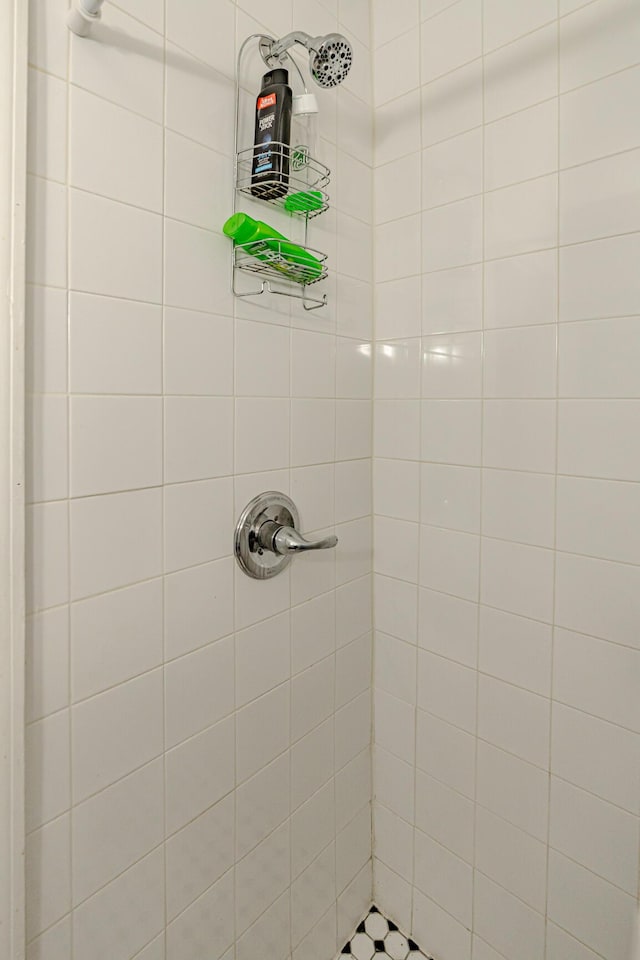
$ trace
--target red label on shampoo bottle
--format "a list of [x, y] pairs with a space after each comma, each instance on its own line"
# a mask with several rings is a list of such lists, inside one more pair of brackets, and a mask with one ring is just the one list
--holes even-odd
[[272, 93], [266, 96], [258, 98], [257, 107], [259, 111], [266, 108], [271, 106], [275, 106], [276, 102], [276, 93]]

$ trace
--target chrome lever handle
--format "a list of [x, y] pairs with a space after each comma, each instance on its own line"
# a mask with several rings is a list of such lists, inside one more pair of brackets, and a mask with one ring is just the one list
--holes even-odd
[[338, 538], [334, 535], [330, 535], [324, 538], [318, 540], [312, 541], [306, 539], [292, 527], [286, 526], [282, 526], [277, 531], [273, 538], [273, 542], [276, 552], [281, 555], [287, 555], [301, 552], [333, 548], [338, 544]]
[[330, 535], [319, 540], [313, 541], [306, 540], [302, 535], [291, 526], [278, 523], [272, 520], [266, 520], [260, 526], [258, 534], [258, 540], [261, 547], [280, 556], [287, 556], [301, 552], [331, 548], [336, 546], [338, 539], [335, 535]]

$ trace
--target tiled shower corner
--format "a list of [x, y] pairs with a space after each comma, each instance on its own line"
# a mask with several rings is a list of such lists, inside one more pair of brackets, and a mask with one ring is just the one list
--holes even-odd
[[384, 917], [374, 904], [364, 920], [360, 922], [350, 940], [345, 943], [337, 960], [343, 960], [351, 956], [358, 960], [387, 960], [430, 960], [413, 940], [405, 936], [394, 922]]

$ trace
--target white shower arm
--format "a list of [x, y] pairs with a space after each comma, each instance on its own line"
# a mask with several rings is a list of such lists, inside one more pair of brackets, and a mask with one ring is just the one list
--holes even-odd
[[70, 30], [79, 37], [86, 37], [90, 32], [92, 25], [101, 19], [101, 8], [104, 0], [73, 0], [72, 4], [67, 17], [67, 24]]

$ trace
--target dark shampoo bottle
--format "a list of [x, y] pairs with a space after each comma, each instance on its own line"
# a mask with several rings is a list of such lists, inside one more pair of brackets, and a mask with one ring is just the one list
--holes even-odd
[[292, 108], [292, 91], [288, 83], [288, 70], [281, 68], [275, 68], [262, 77], [262, 88], [257, 98], [251, 188], [252, 195], [263, 199], [274, 200], [287, 195], [289, 180], [289, 162]]

